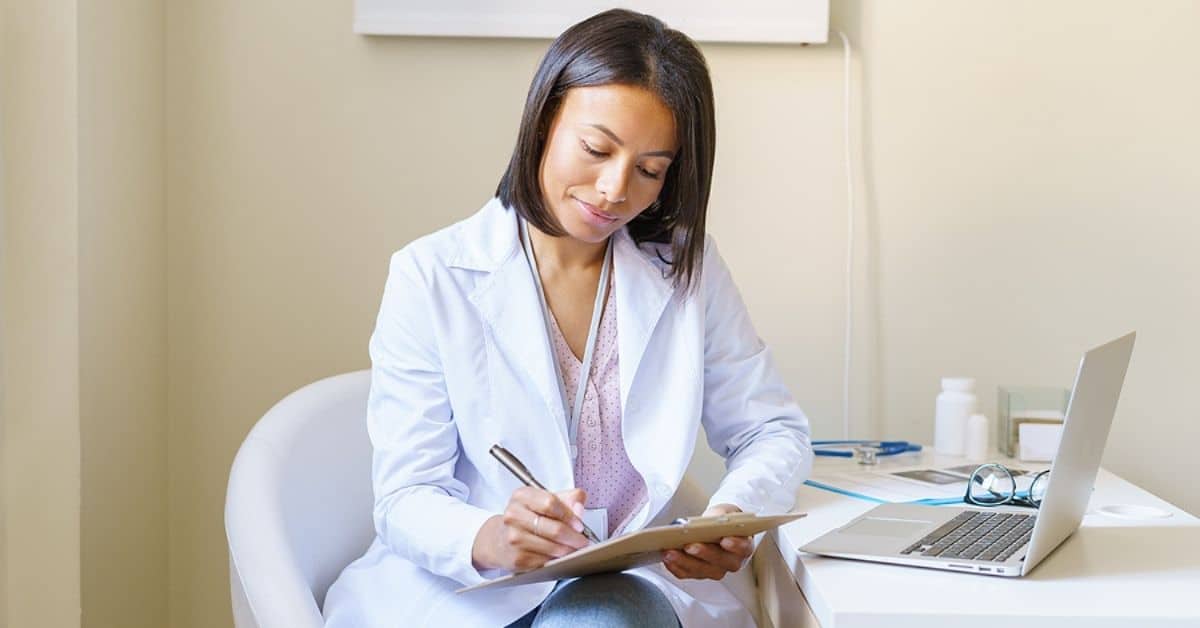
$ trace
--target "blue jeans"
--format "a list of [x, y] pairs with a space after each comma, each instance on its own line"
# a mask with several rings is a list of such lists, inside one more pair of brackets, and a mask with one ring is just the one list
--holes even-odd
[[508, 628], [660, 627], [667, 628], [678, 628], [681, 623], [664, 594], [649, 582], [636, 576], [622, 573], [611, 573], [583, 577], [564, 584], [560, 583], [541, 605], [513, 623]]

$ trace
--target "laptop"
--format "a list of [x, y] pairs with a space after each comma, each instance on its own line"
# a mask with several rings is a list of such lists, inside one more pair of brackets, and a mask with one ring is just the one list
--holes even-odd
[[943, 507], [898, 503], [884, 504], [803, 546], [800, 551], [826, 556], [1018, 578], [1026, 575], [1078, 528], [1090, 498], [1131, 355], [1136, 333], [1129, 334], [1086, 352], [1079, 365], [1057, 453], [1053, 460], [1040, 509], [1018, 508]]

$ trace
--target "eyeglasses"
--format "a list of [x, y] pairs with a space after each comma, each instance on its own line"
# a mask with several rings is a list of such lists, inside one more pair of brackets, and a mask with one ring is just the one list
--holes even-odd
[[1048, 483], [1049, 471], [1042, 471], [1034, 475], [1033, 479], [1026, 490], [1018, 490], [1018, 484], [1014, 476], [1014, 472], [1000, 464], [991, 463], [982, 465], [975, 469], [968, 482], [964, 501], [972, 505], [983, 506], [1016, 505], [1037, 508], [1041, 505]]

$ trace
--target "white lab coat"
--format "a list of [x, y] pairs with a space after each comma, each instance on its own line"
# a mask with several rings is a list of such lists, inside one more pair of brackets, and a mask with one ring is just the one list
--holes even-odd
[[[454, 590], [500, 574], [478, 572], [472, 565], [471, 546], [485, 519], [502, 512], [519, 482], [487, 453], [494, 443], [508, 447], [552, 492], [575, 486], [563, 404], [533, 276], [519, 243], [516, 214], [494, 198], [476, 215], [408, 245], [394, 255], [370, 349], [373, 365], [367, 419], [373, 447], [374, 519], [377, 537], [365, 555], [347, 567], [329, 591], [325, 604], [326, 626], [363, 628], [391, 626], [504, 626], [536, 607], [553, 590], [552, 582], [456, 595]], [[614, 264], [623, 437], [629, 459], [646, 481], [649, 502], [632, 518], [626, 530], [641, 529], [666, 510], [691, 458], [702, 421], [711, 447], [727, 460], [727, 472], [709, 504], [732, 503], [751, 513], [779, 513], [791, 509], [797, 488], [812, 467], [807, 421], [784, 386], [710, 237], [706, 242], [700, 290], [691, 293], [675, 290], [651, 246], [638, 247], [624, 228], [614, 235]], [[664, 591], [685, 626], [752, 626], [751, 617], [723, 581], [678, 580], [660, 565], [634, 570]], [[747, 569], [725, 578], [750, 577]]]

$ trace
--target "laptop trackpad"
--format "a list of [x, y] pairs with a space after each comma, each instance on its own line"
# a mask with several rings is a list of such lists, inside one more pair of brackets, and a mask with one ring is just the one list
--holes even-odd
[[911, 520], [891, 518], [881, 518], [865, 517], [840, 530], [839, 534], [849, 534], [886, 537], [899, 537], [916, 538], [922, 530], [928, 527], [931, 522], [922, 520]]

